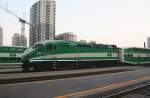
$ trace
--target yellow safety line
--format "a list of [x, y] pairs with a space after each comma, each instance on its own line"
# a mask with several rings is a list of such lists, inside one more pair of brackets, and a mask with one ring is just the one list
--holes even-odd
[[150, 80], [150, 77], [145, 77], [141, 78], [135, 80], [131, 80], [126, 82], [118, 83], [120, 84], [115, 84], [107, 86], [94, 89], [83, 91], [74, 93], [66, 94], [61, 96], [53, 97], [54, 98], [66, 98], [76, 96], [78, 96], [82, 94], [86, 94], [98, 91], [103, 90], [105, 90], [115, 87], [128, 85], [139, 81], [146, 80]]

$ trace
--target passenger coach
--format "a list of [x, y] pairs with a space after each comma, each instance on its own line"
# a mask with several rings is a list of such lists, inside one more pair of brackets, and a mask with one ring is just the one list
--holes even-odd
[[25, 47], [11, 46], [0, 46], [0, 65], [11, 64], [21, 64], [22, 62], [21, 61], [21, 57], [23, 53], [27, 48]]
[[145, 48], [141, 48], [132, 47], [130, 48], [126, 48], [121, 50], [123, 51], [122, 54], [123, 52], [122, 57], [123, 58], [122, 61], [123, 62], [130, 64], [141, 65], [150, 64], [150, 49]]

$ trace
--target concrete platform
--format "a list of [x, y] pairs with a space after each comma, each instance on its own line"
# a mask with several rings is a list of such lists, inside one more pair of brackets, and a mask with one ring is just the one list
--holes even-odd
[[144, 68], [145, 67], [133, 66], [124, 66], [122, 67], [113, 67], [101, 68], [89, 69], [75, 70], [71, 70], [57, 71], [43, 72], [39, 72], [25, 73], [21, 73], [5, 74], [0, 74], [0, 84], [2, 84], [17, 83], [24, 82], [38, 81], [45, 80], [51, 80], [55, 79], [70, 78], [84, 76], [96, 75], [101, 74], [113, 73], [118, 72], [122, 72], [127, 71], [136, 70]]
[[[139, 80], [137, 79], [142, 79], [146, 77], [150, 77], [150, 68], [143, 68], [139, 70], [130, 71], [126, 72], [114, 73], [109, 74], [97, 75], [81, 77], [72, 78], [62, 79], [50, 80], [46, 81], [30, 82], [20, 83], [0, 85], [0, 98], [55, 98], [53, 97], [57, 98], [60, 96], [70, 95], [70, 94], [83, 92], [86, 91], [93, 90], [99, 88], [113, 87], [111, 86], [113, 85], [117, 85], [122, 83], [126, 83], [132, 81]], [[63, 98], [70, 98], [68, 97], [60, 97]], [[77, 97], [72, 97], [75, 98]]]

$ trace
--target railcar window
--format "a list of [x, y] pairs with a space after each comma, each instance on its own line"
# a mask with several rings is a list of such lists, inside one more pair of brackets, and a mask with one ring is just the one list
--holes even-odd
[[130, 54], [127, 54], [127, 57], [130, 57]]
[[9, 58], [9, 60], [16, 60], [16, 58]]
[[131, 54], [131, 58], [133, 58], [133, 54]]
[[98, 45], [94, 45], [94, 47], [99, 48], [114, 48], [112, 46], [104, 45], [100, 45], [96, 44]]
[[110, 57], [112, 56], [112, 53], [108, 53], [107, 56]]
[[11, 52], [10, 57], [16, 57], [16, 54], [12, 53]]
[[2, 51], [9, 51], [9, 48], [2, 48]]
[[126, 56], [128, 55], [124, 54], [125, 57], [128, 57]]
[[21, 60], [21, 58], [14, 58], [17, 60]]
[[54, 45], [53, 47], [54, 51], [56, 49], [56, 45]]
[[149, 54], [145, 55], [148, 57], [149, 57]]
[[52, 50], [52, 45], [46, 45], [46, 49], [51, 50]]
[[24, 49], [18, 49], [19, 53], [20, 52], [24, 51]]
[[16, 50], [16, 48], [12, 48], [9, 50], [14, 51]]
[[65, 44], [61, 44], [61, 46], [70, 46], [66, 44]]
[[91, 45], [87, 45], [81, 44], [77, 44], [77, 47], [93, 47]]
[[59, 43], [60, 46], [70, 46], [70, 44], [68, 43]]
[[7, 58], [1, 58], [2, 61], [7, 61], [9, 59]]
[[55, 50], [57, 46], [55, 45], [51, 45], [53, 44], [49, 45], [46, 45], [46, 49], [49, 50]]

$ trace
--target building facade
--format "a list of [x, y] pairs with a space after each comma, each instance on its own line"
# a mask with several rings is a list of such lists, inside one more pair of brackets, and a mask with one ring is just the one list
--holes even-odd
[[0, 27], [0, 45], [3, 45], [3, 30], [1, 26]]
[[147, 40], [147, 48], [150, 48], [150, 37], [148, 37]]
[[21, 32], [20, 45], [23, 46], [27, 46], [27, 39], [25, 35], [25, 24], [23, 22], [21, 25]]
[[41, 0], [32, 5], [32, 7], [30, 9], [30, 24], [34, 25], [32, 26], [34, 27], [30, 27], [30, 36], [29, 40], [30, 38], [29, 45], [31, 46], [35, 44], [37, 42], [47, 40], [53, 40], [55, 36], [55, 5], [56, 7], [55, 1], [51, 0]]
[[77, 41], [77, 35], [76, 35], [71, 32], [68, 32], [60, 34], [55, 37], [56, 40], [60, 40], [71, 41]]
[[20, 46], [27, 46], [27, 39], [25, 35], [21, 35], [20, 38]]
[[15, 33], [12, 38], [12, 46], [21, 46], [21, 35], [19, 33]]

